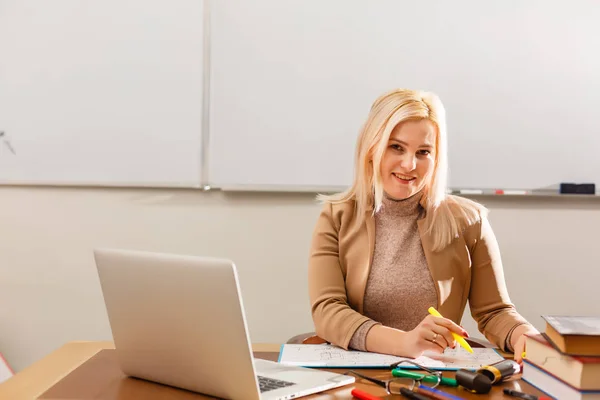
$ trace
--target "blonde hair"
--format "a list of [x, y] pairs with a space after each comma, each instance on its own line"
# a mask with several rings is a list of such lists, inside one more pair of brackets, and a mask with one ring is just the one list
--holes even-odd
[[324, 202], [339, 203], [354, 200], [358, 224], [362, 223], [368, 210], [376, 213], [381, 209], [384, 193], [380, 165], [391, 133], [396, 126], [404, 121], [426, 119], [432, 122], [436, 128], [434, 163], [434, 169], [430, 179], [423, 190], [423, 198], [421, 202], [426, 211], [425, 221], [426, 231], [433, 236], [433, 250], [438, 251], [444, 248], [468, 226], [478, 221], [486, 211], [483, 206], [465, 198], [447, 195], [448, 164], [447, 155], [447, 139], [445, 109], [439, 97], [435, 93], [405, 89], [397, 89], [385, 93], [375, 100], [357, 141], [355, 157], [355, 170], [353, 184], [347, 191], [328, 196], [319, 195], [318, 199]]

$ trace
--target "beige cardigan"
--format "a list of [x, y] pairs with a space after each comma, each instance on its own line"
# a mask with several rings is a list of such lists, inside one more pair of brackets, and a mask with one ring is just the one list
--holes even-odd
[[[331, 343], [347, 349], [350, 339], [359, 326], [369, 319], [362, 314], [365, 289], [371, 266], [375, 243], [375, 219], [369, 212], [364, 223], [356, 227], [354, 200], [341, 204], [325, 204], [319, 217], [313, 235], [310, 254], [308, 283], [313, 319], [317, 335]], [[445, 317], [459, 324], [468, 299], [472, 316], [478, 324], [478, 328], [488, 340], [503, 350], [510, 350], [506, 345], [508, 336], [516, 326], [527, 323], [511, 303], [505, 284], [499, 247], [486, 217], [470, 226], [441, 252], [432, 252], [432, 238], [426, 234], [423, 219], [417, 221], [423, 249], [435, 286], [438, 300], [437, 309]]]

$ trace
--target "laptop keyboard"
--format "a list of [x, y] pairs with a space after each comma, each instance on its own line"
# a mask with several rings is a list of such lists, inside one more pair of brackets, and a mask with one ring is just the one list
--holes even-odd
[[258, 376], [258, 380], [259, 384], [260, 392], [265, 392], [289, 386], [295, 385], [296, 383], [269, 378], [262, 376]]

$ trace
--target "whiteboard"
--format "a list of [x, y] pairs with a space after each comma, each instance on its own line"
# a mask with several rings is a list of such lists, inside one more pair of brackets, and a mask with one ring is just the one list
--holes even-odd
[[597, 114], [600, 97], [600, 9], [596, 0], [560, 2], [511, 0], [488, 2], [469, 0], [455, 1], [339, 0], [232, 0], [214, 2], [211, 14], [210, 179], [213, 186], [228, 188], [313, 188], [346, 186], [352, 181], [355, 141], [373, 100], [382, 93], [397, 86], [438, 92], [448, 111], [450, 186], [454, 188], [497, 188], [536, 189], [564, 182], [600, 182], [600, 124]]
[[0, 182], [7, 184], [58, 184], [197, 187], [201, 182], [204, 65], [203, 42], [203, 0], [0, 0], [0, 133]]

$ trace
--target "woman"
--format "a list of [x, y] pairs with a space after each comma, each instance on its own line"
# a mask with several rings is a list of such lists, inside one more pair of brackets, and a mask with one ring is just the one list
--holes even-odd
[[[375, 101], [357, 142], [354, 183], [346, 192], [321, 198], [325, 204], [317, 222], [312, 241], [309, 268], [309, 291], [316, 334], [331, 343], [346, 348], [411, 357], [417, 357], [427, 350], [442, 352], [457, 345], [451, 331], [468, 338], [468, 333], [458, 325], [467, 302], [480, 330], [488, 340], [504, 351], [514, 351], [515, 359], [520, 363], [526, 333], [538, 333], [514, 308], [507, 293], [498, 245], [486, 216], [485, 208], [471, 200], [446, 194], [447, 160], [445, 110], [437, 95], [427, 92], [399, 89], [384, 94]], [[445, 318], [430, 316], [427, 309], [434, 306]]]

